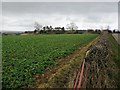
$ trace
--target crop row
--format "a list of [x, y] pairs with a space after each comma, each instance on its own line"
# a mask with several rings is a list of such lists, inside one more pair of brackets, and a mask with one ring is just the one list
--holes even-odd
[[19, 36], [13, 35], [3, 36], [2, 47], [2, 53], [3, 77], [3, 87], [8, 88], [18, 88], [22, 86], [29, 85], [31, 85], [35, 80], [33, 77], [33, 75], [37, 74], [41, 74], [45, 72], [46, 68], [51, 67], [49, 66], [55, 65], [55, 62], [59, 59], [57, 58], [61, 58], [69, 54], [82, 45], [85, 45], [96, 37], [98, 36], [94, 34], [82, 34], [84, 35], [76, 34], [77, 35], [71, 34], [65, 34], [63, 35], [33, 35]]

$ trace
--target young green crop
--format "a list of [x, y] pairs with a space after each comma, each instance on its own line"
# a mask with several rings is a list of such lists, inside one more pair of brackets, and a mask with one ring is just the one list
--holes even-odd
[[25, 85], [29, 85], [33, 83], [35, 80], [33, 77], [33, 75], [37, 74], [41, 74], [45, 72], [46, 68], [51, 66], [54, 65], [58, 58], [61, 58], [69, 54], [82, 45], [84, 45], [88, 43], [96, 37], [99, 35], [91, 34], [61, 34], [59, 35], [17, 35], [13, 35], [3, 36], [2, 47], [2, 60], [3, 69], [3, 87], [8, 88], [18, 88]]

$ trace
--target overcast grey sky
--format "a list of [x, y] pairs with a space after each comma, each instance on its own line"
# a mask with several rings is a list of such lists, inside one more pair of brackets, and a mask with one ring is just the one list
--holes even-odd
[[36, 21], [40, 23], [40, 24], [44, 26], [47, 25], [52, 25], [53, 27], [58, 26], [62, 26], [66, 27], [66, 23], [67, 24], [71, 22], [75, 22], [79, 29], [96, 28], [100, 28], [101, 26], [105, 27], [108, 25], [110, 25], [111, 29], [117, 29], [118, 27], [118, 3], [116, 2], [73, 2], [75, 3], [71, 2], [3, 2], [2, 5], [3, 26], [3, 30], [19, 31], [24, 30], [22, 31], [29, 30], [33, 30], [34, 28], [34, 22]]

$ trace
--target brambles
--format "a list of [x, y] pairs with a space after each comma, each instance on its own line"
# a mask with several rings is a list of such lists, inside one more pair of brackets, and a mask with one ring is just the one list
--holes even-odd
[[56, 60], [71, 53], [73, 51], [82, 45], [84, 45], [86, 44], [96, 37], [98, 35], [92, 34], [88, 34], [82, 35], [78, 34], [74, 35], [75, 34], [67, 35], [69, 34], [65, 34], [63, 35], [33, 35], [19, 36], [13, 35], [3, 36], [3, 43], [2, 41], [3, 47], [2, 55], [3, 69], [3, 87], [10, 88], [18, 88], [22, 86], [27, 86], [33, 84], [33, 83], [35, 80], [33, 77], [33, 75], [37, 74], [41, 74], [45, 72], [46, 68], [55, 64]]
[[98, 41], [98, 42], [90, 47], [87, 52], [88, 52], [85, 58], [85, 67], [87, 67], [83, 70], [85, 71], [83, 81], [85, 82], [83, 83], [82, 84], [82, 88], [101, 88], [99, 87], [104, 88], [116, 88], [117, 86], [115, 81], [115, 77], [114, 77], [117, 73], [117, 68], [112, 58], [112, 54], [110, 49], [111, 49], [108, 37], [109, 34], [107, 32], [103, 32], [103, 36], [102, 34]]

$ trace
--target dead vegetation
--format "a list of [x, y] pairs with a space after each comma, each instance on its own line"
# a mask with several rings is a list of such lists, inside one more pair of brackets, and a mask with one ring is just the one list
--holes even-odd
[[118, 70], [115, 64], [112, 59], [111, 53], [110, 46], [108, 39], [108, 35], [106, 32], [104, 33], [103, 34], [99, 40], [98, 43], [97, 43], [90, 48], [89, 47], [88, 53], [85, 58], [85, 71], [83, 80], [82, 84], [82, 88], [116, 88], [115, 75], [117, 74]]

